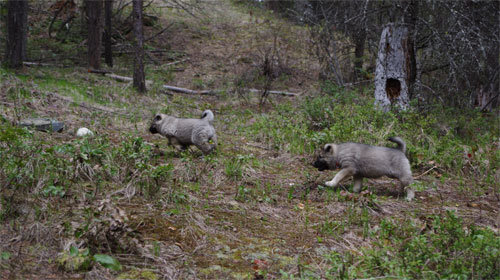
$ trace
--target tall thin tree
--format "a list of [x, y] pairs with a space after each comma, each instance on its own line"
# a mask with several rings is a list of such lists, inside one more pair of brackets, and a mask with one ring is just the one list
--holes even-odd
[[8, 31], [5, 58], [8, 66], [14, 68], [21, 68], [26, 57], [27, 33], [27, 24], [28, 4], [28, 0], [9, 0], [7, 3], [7, 27]]
[[87, 15], [88, 29], [88, 38], [87, 42], [88, 46], [88, 63], [90, 68], [96, 69], [100, 69], [101, 48], [102, 32], [102, 19], [101, 15], [102, 7], [102, 0], [86, 0]]
[[105, 22], [104, 43], [104, 51], [105, 61], [108, 66], [113, 67], [112, 47], [111, 43], [112, 25], [112, 12], [113, 0], [104, 0], [105, 10]]
[[146, 90], [145, 82], [144, 63], [144, 51], [143, 18], [142, 16], [143, 2], [142, 0], [133, 0], [133, 16], [134, 22], [133, 27], [135, 38], [135, 44], [134, 42], [135, 50], [134, 70], [133, 79], [133, 86], [140, 92], [145, 92]]

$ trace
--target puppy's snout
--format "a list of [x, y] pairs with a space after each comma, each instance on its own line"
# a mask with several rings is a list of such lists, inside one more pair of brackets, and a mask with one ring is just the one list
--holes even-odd
[[320, 159], [317, 159], [312, 165], [320, 171], [323, 171], [327, 169], [327, 165], [325, 161]]
[[154, 134], [158, 133], [157, 129], [156, 128], [153, 124], [149, 129], [150, 133]]

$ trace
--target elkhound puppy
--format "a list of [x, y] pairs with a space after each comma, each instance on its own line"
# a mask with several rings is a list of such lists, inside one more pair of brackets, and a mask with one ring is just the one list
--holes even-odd
[[215, 130], [212, 124], [214, 116], [211, 110], [205, 110], [200, 119], [186, 119], [170, 116], [163, 114], [159, 114], [155, 116], [148, 131], [154, 134], [158, 133], [168, 138], [170, 146], [172, 145], [179, 150], [183, 150], [192, 145], [194, 145], [200, 149], [203, 153], [208, 154], [216, 148], [217, 142], [217, 138]]
[[[317, 159], [312, 165], [320, 170], [318, 171], [341, 169], [332, 180], [324, 184], [330, 187], [335, 187], [344, 179], [353, 175], [354, 184], [353, 191], [358, 192], [361, 190], [363, 178], [376, 178], [384, 176], [392, 178], [397, 178], [401, 183], [402, 190], [413, 182], [411, 170], [409, 162], [405, 155], [406, 145], [404, 141], [398, 137], [392, 137], [387, 140], [397, 143], [398, 147], [396, 148], [381, 147], [355, 143], [330, 144], [326, 144]], [[411, 201], [414, 197], [414, 191], [408, 187], [406, 199]]]

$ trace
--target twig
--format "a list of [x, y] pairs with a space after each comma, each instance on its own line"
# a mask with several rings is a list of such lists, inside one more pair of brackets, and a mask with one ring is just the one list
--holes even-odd
[[189, 58], [185, 59], [177, 61], [172, 62], [165, 64], [162, 65], [162, 67], [165, 66], [169, 66], [181, 63], [189, 60]]
[[481, 110], [481, 111], [485, 112], [483, 111], [486, 111], [486, 109], [490, 104], [492, 101], [498, 97], [499, 97], [500, 93], [499, 91], [497, 94], [486, 103]]
[[53, 17], [49, 26], [48, 31], [49, 38], [52, 38], [51, 33], [52, 26], [59, 14], [65, 7], [70, 1], [65, 1], [61, 6], [56, 12]]
[[173, 23], [172, 23], [154, 35], [153, 35], [148, 38], [144, 40], [147, 41], [148, 41], [160, 35], [166, 31], [167, 30], [175, 24]]
[[416, 179], [417, 179], [423, 176], [431, 171], [436, 168], [437, 168], [437, 166], [433, 166], [433, 167], [421, 174], [413, 178]]

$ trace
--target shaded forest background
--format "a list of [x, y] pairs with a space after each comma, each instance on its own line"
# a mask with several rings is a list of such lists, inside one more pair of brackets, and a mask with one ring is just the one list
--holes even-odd
[[[387, 23], [403, 23], [410, 29], [415, 58], [411, 58], [411, 81], [410, 98], [421, 105], [440, 103], [457, 107], [476, 107], [487, 111], [498, 107], [499, 80], [500, 72], [499, 62], [500, 42], [499, 2], [495, 1], [351, 1], [242, 1], [248, 5], [269, 10], [297, 24], [306, 26], [309, 32], [308, 36], [303, 38], [320, 67], [318, 78], [332, 82], [341, 87], [355, 83], [369, 83], [373, 78], [381, 31]], [[37, 15], [48, 8], [52, 18], [46, 32], [60, 42], [73, 42], [78, 48], [53, 50], [58, 53], [48, 58], [35, 38], [29, 41], [29, 60], [37, 62], [63, 61], [85, 65], [82, 56], [75, 56], [76, 51], [81, 53], [86, 42], [88, 46], [88, 65], [96, 69], [100, 68], [100, 61], [95, 59], [103, 53], [108, 66], [112, 66], [112, 48], [116, 55], [123, 55], [134, 51], [132, 38], [142, 38], [142, 31], [135, 31], [133, 15], [125, 13], [126, 8], [143, 1], [62, 1], [50, 4], [34, 1], [30, 7], [31, 21], [37, 21]], [[280, 46], [275, 44], [262, 51], [259, 57], [262, 75], [271, 79], [289, 71], [284, 51]], [[165, 1], [164, 7], [185, 9], [191, 17], [199, 17], [205, 12], [202, 3], [197, 1]], [[145, 15], [144, 22], [146, 26], [161, 28], [157, 34], [153, 34], [145, 41], [149, 41], [161, 34], [168, 34], [168, 26], [160, 26], [155, 15]], [[2, 15], [4, 24], [7, 18], [8, 2], [2, 1]], [[156, 50], [148, 50], [145, 59], [157, 64], [159, 60], [152, 58]], [[1, 42], [5, 54], [4, 59], [10, 55], [4, 38]], [[276, 43], [279, 44], [279, 30], [275, 30]], [[28, 7], [24, 7], [12, 7], [19, 12]], [[146, 10], [154, 2], [145, 3]], [[30, 21], [30, 28], [38, 28]], [[16, 3], [26, 3], [26, 1], [12, 1]], [[105, 40], [101, 49], [101, 37]], [[88, 41], [80, 41], [83, 36]]]

